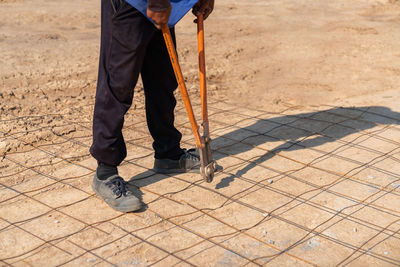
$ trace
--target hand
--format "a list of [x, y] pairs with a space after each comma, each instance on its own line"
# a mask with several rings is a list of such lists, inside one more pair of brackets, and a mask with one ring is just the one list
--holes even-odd
[[168, 23], [171, 12], [171, 7], [169, 7], [169, 8], [165, 10], [160, 12], [156, 12], [149, 9], [147, 9], [147, 16], [152, 19], [156, 28], [160, 29], [165, 25]]
[[[211, 14], [214, 8], [214, 0], [199, 0], [194, 6], [192, 10], [192, 13], [196, 16], [200, 16], [198, 15], [203, 14], [204, 21], [210, 14]], [[193, 21], [196, 23], [197, 21], [198, 20]]]

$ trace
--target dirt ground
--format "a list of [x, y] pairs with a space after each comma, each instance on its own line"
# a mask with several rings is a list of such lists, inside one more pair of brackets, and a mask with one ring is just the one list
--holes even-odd
[[[173, 266], [240, 266], [248, 265], [293, 266], [317, 265], [324, 266], [400, 266], [400, 49], [400, 2], [395, 0], [301, 0], [297, 1], [279, 0], [217, 0], [214, 12], [206, 22], [206, 48], [211, 127], [214, 156], [223, 168], [209, 185], [196, 174], [165, 176], [152, 172], [153, 157], [150, 137], [145, 123], [143, 90], [140, 81], [136, 88], [134, 103], [126, 117], [124, 132], [129, 154], [120, 167], [120, 175], [140, 189], [140, 196], [147, 207], [137, 213], [123, 214], [114, 211], [93, 194], [90, 185], [96, 164], [88, 152], [91, 141], [91, 123], [96, 85], [100, 30], [100, 1], [0, 0], [0, 266], [56, 266], [60, 265]], [[180, 61], [196, 112], [199, 112], [196, 28], [190, 13], [176, 27]], [[183, 132], [183, 144], [188, 148], [195, 143], [178, 93], [176, 126]]]

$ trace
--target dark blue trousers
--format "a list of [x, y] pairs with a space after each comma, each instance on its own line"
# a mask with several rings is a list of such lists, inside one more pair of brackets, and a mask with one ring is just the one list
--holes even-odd
[[[90, 152], [97, 161], [111, 165], [119, 165], [126, 156], [126, 147], [122, 133], [122, 129], [124, 121], [124, 116], [132, 104], [133, 94], [140, 72], [144, 87], [147, 124], [154, 141], [153, 146], [156, 158], [173, 158], [182, 153], [180, 146], [181, 134], [174, 126], [174, 110], [176, 102], [173, 92], [178, 87], [161, 31], [156, 29], [152, 23], [137, 10], [124, 1], [118, 0], [101, 0], [101, 43], [99, 69], [93, 121], [93, 141]], [[175, 43], [174, 28], [171, 31]]]

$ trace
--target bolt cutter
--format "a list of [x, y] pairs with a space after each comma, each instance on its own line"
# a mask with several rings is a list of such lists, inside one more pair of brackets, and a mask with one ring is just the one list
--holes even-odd
[[210, 146], [211, 140], [209, 130], [209, 125], [207, 103], [206, 71], [205, 64], [204, 39], [204, 30], [203, 15], [199, 15], [197, 18], [197, 32], [198, 46], [199, 68], [200, 91], [201, 103], [202, 122], [201, 126], [202, 130], [202, 135], [200, 135], [200, 129], [195, 118], [190, 100], [184, 80], [170, 32], [169, 28], [166, 24], [162, 28], [162, 32], [179, 87], [186, 111], [188, 115], [191, 126], [196, 142], [197, 147], [200, 153], [200, 160], [201, 164], [200, 169], [202, 176], [206, 182], [210, 183], [213, 179], [217, 164], [213, 159]]

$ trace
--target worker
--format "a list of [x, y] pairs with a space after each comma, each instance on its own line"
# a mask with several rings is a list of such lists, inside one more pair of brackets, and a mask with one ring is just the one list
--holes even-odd
[[[118, 175], [118, 167], [127, 155], [126, 147], [122, 132], [124, 116], [132, 104], [134, 90], [140, 73], [144, 87], [146, 118], [149, 131], [153, 139], [154, 159], [154, 170], [159, 173], [178, 173], [199, 171], [200, 165], [200, 159], [193, 149], [186, 150], [181, 148], [180, 143], [182, 135], [174, 126], [174, 109], [176, 105], [176, 100], [173, 93], [177, 87], [177, 83], [166, 46], [160, 29], [169, 22], [172, 7], [169, 0], [147, 0], [146, 15], [124, 0], [101, 0], [101, 40], [98, 79], [95, 101], [93, 121], [93, 142], [90, 149], [91, 154], [97, 161], [98, 165], [92, 183], [93, 190], [110, 206], [114, 209], [123, 212], [131, 212], [141, 209], [142, 204], [136, 193], [127, 187], [124, 179]], [[192, 13], [196, 15], [203, 14], [205, 20], [213, 10], [215, 0], [200, 0], [192, 7]], [[176, 42], [174, 26], [171, 30], [174, 43]], [[173, 4], [180, 1], [174, 0]], [[182, 2], [191, 0], [180, 0]]]

